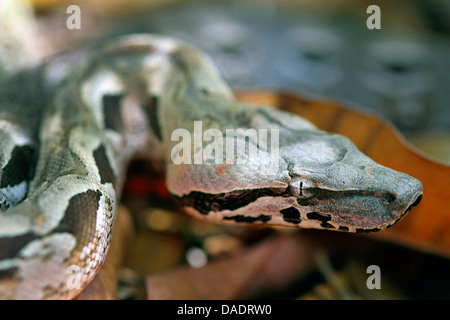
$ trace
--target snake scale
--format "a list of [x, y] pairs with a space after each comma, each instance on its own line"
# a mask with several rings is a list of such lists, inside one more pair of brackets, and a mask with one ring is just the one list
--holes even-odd
[[[190, 214], [215, 222], [237, 224], [257, 223], [356, 232], [380, 231], [396, 223], [422, 197], [422, 186], [419, 181], [407, 175], [379, 165], [363, 154], [346, 137], [321, 131], [303, 118], [266, 106], [254, 106], [238, 102], [209, 57], [191, 45], [182, 41], [153, 35], [139, 34], [121, 37], [93, 47], [58, 54], [37, 66], [21, 70], [0, 80], [0, 206], [0, 298], [5, 299], [43, 299], [72, 298], [90, 282], [104, 261], [111, 238], [115, 213], [128, 163], [135, 157], [144, 157], [166, 173], [167, 189]], [[201, 121], [204, 130], [213, 129], [224, 134], [227, 129], [278, 129], [279, 149], [273, 170], [262, 170], [259, 162], [268, 160], [243, 154], [244, 160], [241, 164], [206, 162], [189, 164], [173, 162], [173, 154], [181, 139], [173, 140], [173, 132], [180, 128], [192, 134], [196, 121]], [[74, 289], [67, 286], [69, 266], [78, 266], [80, 286]], [[250, 147], [263, 148], [260, 144], [242, 131], [235, 139]], [[203, 141], [201, 145], [189, 148], [193, 159], [202, 154], [210, 141]]]

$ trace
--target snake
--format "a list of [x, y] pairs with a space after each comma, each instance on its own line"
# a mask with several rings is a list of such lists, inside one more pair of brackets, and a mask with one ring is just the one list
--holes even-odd
[[[89, 284], [105, 260], [113, 232], [115, 216], [130, 161], [137, 158], [145, 159], [165, 175], [167, 189], [174, 199], [187, 213], [210, 222], [241, 225], [260, 224], [350, 232], [376, 232], [392, 226], [420, 201], [423, 191], [421, 182], [413, 177], [378, 164], [364, 154], [346, 137], [321, 130], [302, 117], [269, 106], [239, 102], [211, 58], [190, 43], [169, 37], [151, 34], [134, 34], [114, 38], [99, 44], [56, 54], [36, 65], [21, 69], [0, 79], [0, 299], [72, 299]], [[71, 267], [76, 267], [77, 287], [69, 286]], [[270, 135], [276, 143], [267, 143]]]

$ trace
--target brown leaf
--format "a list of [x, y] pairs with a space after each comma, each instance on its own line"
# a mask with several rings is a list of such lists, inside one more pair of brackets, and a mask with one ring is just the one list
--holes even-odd
[[292, 281], [309, 271], [314, 266], [313, 255], [314, 246], [308, 238], [297, 234], [283, 235], [270, 238], [229, 258], [211, 262], [200, 268], [181, 267], [163, 274], [147, 277], [146, 282], [147, 292], [149, 300], [174, 299], [243, 299], [262, 294], [267, 291], [280, 290]]

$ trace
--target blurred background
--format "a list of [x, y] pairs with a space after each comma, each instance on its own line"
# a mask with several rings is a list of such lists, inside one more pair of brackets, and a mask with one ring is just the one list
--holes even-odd
[[[288, 0], [202, 1], [175, 0], [165, 1], [124, 0], [102, 1], [75, 1], [82, 11], [82, 29], [69, 31], [65, 28], [66, 10], [71, 1], [46, 0], [31, 0], [43, 23], [41, 27], [54, 49], [67, 48], [107, 36], [135, 32], [152, 32], [181, 38], [197, 45], [211, 55], [231, 85], [238, 89], [261, 88], [306, 93], [344, 102], [350, 106], [375, 112], [390, 121], [423, 150], [442, 160], [450, 162], [450, 57], [449, 52], [450, 2], [445, 0], [377, 1], [343, 0], [336, 1]], [[372, 3], [381, 8], [381, 30], [369, 30], [365, 24], [370, 14], [365, 12]]]
[[[139, 32], [150, 32], [181, 38], [196, 45], [210, 54], [231, 86], [237, 90], [252, 90], [256, 89], [279, 90], [336, 100], [364, 112], [373, 112], [395, 125], [411, 143], [439, 161], [450, 164], [450, 1], [446, 0], [369, 0], [301, 0], [297, 1], [277, 0], [202, 1], [174, 0], [108, 0], [100, 1], [30, 0], [37, 22], [35, 36], [26, 43], [38, 40], [45, 55], [104, 40], [116, 35]], [[328, 299], [343, 298], [341, 287], [356, 292], [353, 297], [372, 299], [419, 298], [450, 298], [450, 263], [447, 257], [437, 256], [428, 252], [343, 234], [333, 234], [325, 247], [337, 242], [345, 243], [345, 254], [328, 252], [331, 262], [322, 255], [316, 261], [317, 266], [308, 276], [294, 279], [286, 289], [266, 292], [260, 296], [272, 298]], [[142, 276], [155, 275], [180, 265], [200, 266], [210, 260], [232, 254], [272, 232], [290, 233], [294, 231], [266, 229], [231, 228], [204, 223], [173, 212], [164, 198], [164, 188], [157, 183], [151, 185], [139, 179], [142, 173], [132, 176], [124, 195], [125, 210], [133, 212], [133, 223], [138, 231], [124, 268], [120, 270], [118, 299], [136, 299], [145, 296], [138, 289]], [[368, 292], [365, 288], [365, 267], [369, 264], [382, 265], [384, 289], [380, 292]], [[82, 11], [80, 31], [66, 29], [67, 6], [77, 4]], [[366, 27], [367, 7], [374, 4], [381, 8], [381, 30], [370, 30]], [[323, 233], [304, 231], [313, 239], [325, 239]], [[154, 199], [145, 192], [145, 188], [153, 190]], [[145, 165], [139, 163], [135, 172], [141, 172]], [[338, 274], [338, 286], [334, 274]]]

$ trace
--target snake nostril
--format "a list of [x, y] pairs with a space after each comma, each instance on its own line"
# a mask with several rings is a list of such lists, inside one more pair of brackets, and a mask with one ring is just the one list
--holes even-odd
[[387, 200], [389, 204], [389, 205], [393, 203], [396, 199], [397, 195], [393, 193], [389, 192], [387, 194]]

